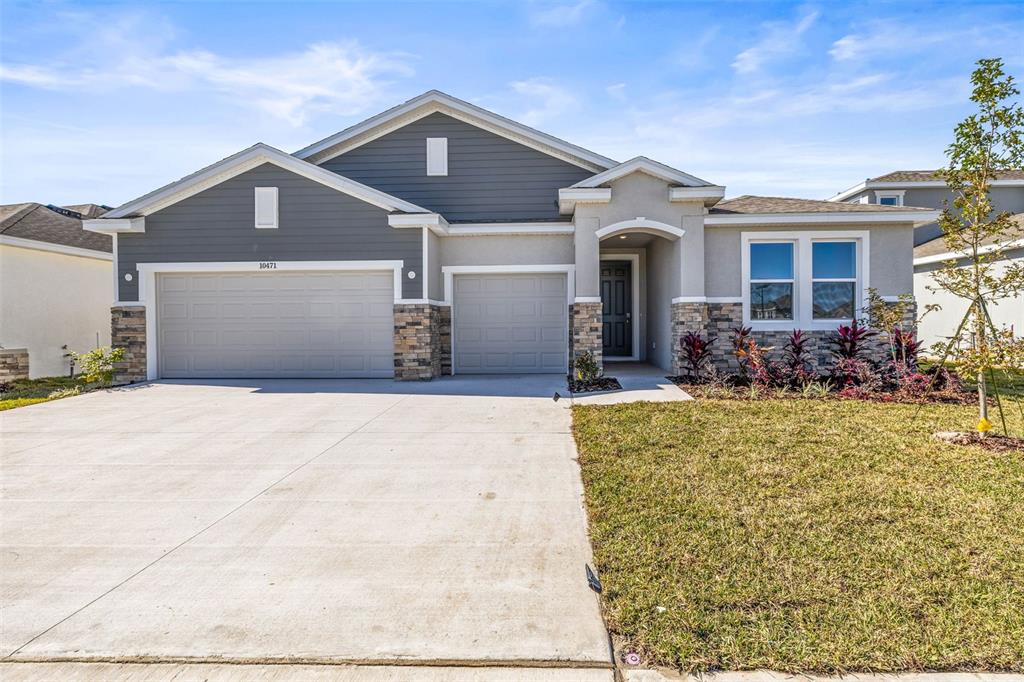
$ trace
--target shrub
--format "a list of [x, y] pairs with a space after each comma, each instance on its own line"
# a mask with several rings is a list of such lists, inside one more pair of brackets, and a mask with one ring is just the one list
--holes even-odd
[[574, 373], [577, 380], [583, 382], [592, 382], [599, 378], [601, 372], [597, 362], [592, 352], [588, 351], [584, 351], [574, 358]]
[[122, 361], [125, 353], [124, 348], [116, 348], [98, 347], [83, 354], [71, 353], [76, 364], [80, 367], [83, 378], [89, 383], [110, 383], [113, 378], [113, 367], [115, 363]]
[[785, 366], [788, 373], [788, 383], [794, 387], [802, 386], [814, 380], [814, 376], [808, 367], [809, 363], [807, 345], [810, 340], [801, 330], [794, 330], [789, 337], [784, 348]]
[[733, 336], [732, 343], [734, 355], [738, 358], [740, 376], [745, 379], [749, 378], [749, 363], [750, 349], [751, 345], [755, 343], [752, 337], [752, 327], [742, 327], [733, 328]]
[[923, 342], [916, 340], [915, 334], [911, 331], [905, 331], [899, 328], [894, 328], [891, 334], [891, 342], [894, 354], [897, 362], [901, 362], [910, 367], [917, 367], [918, 353]]
[[831, 353], [837, 359], [858, 359], [864, 354], [867, 340], [877, 334], [866, 327], [860, 325], [858, 321], [854, 320], [851, 325], [840, 325], [828, 343], [833, 346]]
[[837, 359], [832, 369], [832, 377], [838, 385], [844, 388], [853, 387], [860, 387], [867, 391], [877, 391], [881, 386], [881, 380], [874, 366], [868, 361], [855, 357]]
[[683, 357], [686, 363], [689, 376], [699, 378], [701, 370], [711, 357], [711, 350], [709, 341], [705, 340], [699, 333], [689, 332], [679, 339]]

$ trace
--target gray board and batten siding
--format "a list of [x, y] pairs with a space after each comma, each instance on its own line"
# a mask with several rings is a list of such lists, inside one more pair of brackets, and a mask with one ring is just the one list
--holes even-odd
[[[132, 301], [138, 298], [137, 263], [159, 262], [339, 261], [358, 260], [403, 260], [405, 265], [402, 278], [403, 298], [422, 298], [422, 231], [418, 229], [395, 229], [387, 224], [388, 211], [269, 163], [243, 173], [147, 216], [144, 234], [119, 234], [117, 243], [119, 300]], [[254, 187], [270, 186], [279, 188], [279, 226], [275, 229], [255, 229]], [[125, 273], [133, 273], [132, 281], [125, 281]], [[410, 271], [416, 272], [416, 279], [407, 278]]]
[[[566, 221], [558, 212], [558, 191], [594, 174], [590, 171], [441, 113], [433, 113], [320, 164], [324, 168], [441, 214], [450, 222], [541, 221]], [[426, 176], [426, 138], [443, 137], [448, 138], [448, 176]]]

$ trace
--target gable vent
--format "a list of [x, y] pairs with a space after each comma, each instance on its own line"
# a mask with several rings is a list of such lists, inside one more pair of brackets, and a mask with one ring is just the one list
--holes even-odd
[[255, 187], [255, 228], [272, 229], [278, 227], [278, 187]]
[[427, 157], [426, 172], [428, 176], [448, 176], [448, 138], [426, 138], [426, 153]]

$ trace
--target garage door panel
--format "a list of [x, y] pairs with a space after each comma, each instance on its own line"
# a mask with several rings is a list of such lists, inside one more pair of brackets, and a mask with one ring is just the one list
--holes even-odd
[[453, 337], [453, 360], [456, 373], [560, 373], [566, 371], [568, 330], [567, 281], [566, 274], [520, 274], [458, 275], [454, 276]]
[[170, 378], [355, 377], [393, 377], [393, 272], [202, 273], [158, 276], [158, 359], [160, 375]]

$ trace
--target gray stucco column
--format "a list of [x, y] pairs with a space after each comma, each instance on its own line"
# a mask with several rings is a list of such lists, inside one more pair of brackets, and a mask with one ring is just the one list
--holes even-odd
[[599, 218], [577, 218], [574, 237], [576, 278], [575, 287], [575, 296], [579, 298], [600, 297], [600, 241], [595, 233], [600, 227]]

